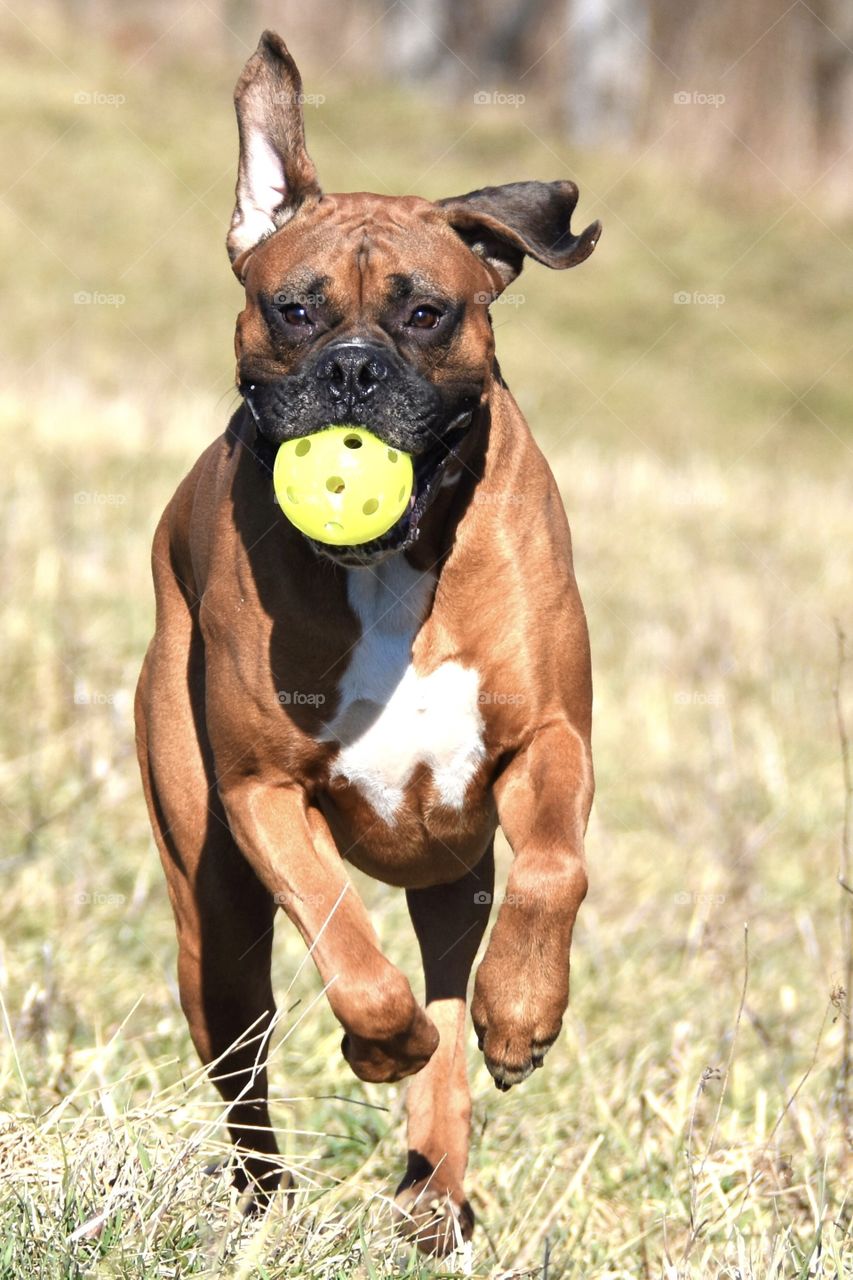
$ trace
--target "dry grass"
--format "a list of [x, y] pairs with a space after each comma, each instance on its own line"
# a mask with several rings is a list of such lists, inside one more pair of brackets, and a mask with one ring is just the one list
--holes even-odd
[[[572, 1016], [544, 1071], [505, 1097], [496, 1093], [471, 1043], [476, 1141], [468, 1187], [481, 1224], [474, 1249], [433, 1270], [391, 1237], [386, 1204], [402, 1166], [402, 1089], [359, 1084], [340, 1060], [337, 1029], [293, 930], [281, 928], [274, 957], [283, 1018], [273, 1064], [275, 1118], [300, 1194], [258, 1223], [238, 1219], [224, 1175], [203, 1172], [224, 1149], [218, 1100], [197, 1066], [175, 996], [173, 928], [130, 753], [130, 695], [152, 621], [146, 557], [155, 519], [181, 473], [229, 414], [229, 328], [238, 297], [221, 247], [233, 150], [226, 86], [233, 73], [127, 72], [127, 117], [73, 116], [69, 90], [97, 86], [112, 64], [100, 51], [64, 50], [77, 78], [43, 61], [20, 38], [10, 94], [28, 84], [28, 162], [69, 126], [48, 163], [66, 191], [61, 218], [45, 195], [46, 169], [38, 164], [12, 191], [2, 284], [21, 301], [6, 349], [16, 378], [0, 406], [3, 434], [5, 711], [0, 722], [0, 793], [5, 810], [0, 985], [7, 1034], [0, 1049], [0, 1275], [38, 1277], [543, 1275], [751, 1280], [853, 1276], [848, 1170], [837, 1096], [844, 1010], [836, 873], [844, 796], [833, 707], [835, 616], [850, 620], [849, 371], [850, 227], [823, 229], [799, 208], [750, 251], [777, 213], [711, 205], [646, 160], [606, 196], [612, 211], [597, 259], [567, 280], [533, 268], [519, 282], [520, 305], [495, 308], [503, 365], [554, 464], [570, 511], [596, 663], [598, 797], [588, 840], [593, 886], [576, 931]], [[409, 187], [461, 130], [460, 122], [371, 96], [329, 101], [327, 123], [308, 121], [322, 165], [346, 185]], [[471, 133], [418, 185], [430, 194], [487, 180], [570, 171], [587, 190], [605, 192], [627, 162], [563, 154], [533, 121], [471, 114]], [[415, 978], [415, 951], [400, 894], [359, 879], [388, 952]], [[227, 177], [118, 283], [125, 264], [170, 223], [227, 166]], [[76, 287], [126, 293], [122, 308], [73, 308]], [[673, 305], [673, 288], [725, 292], [724, 306]], [[5, 171], [25, 169], [16, 147]], [[197, 122], [177, 139], [175, 118]]]

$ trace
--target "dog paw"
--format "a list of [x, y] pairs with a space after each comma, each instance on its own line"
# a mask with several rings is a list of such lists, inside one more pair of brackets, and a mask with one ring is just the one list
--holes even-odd
[[524, 1080], [543, 1064], [545, 1055], [558, 1037], [562, 1024], [562, 1014], [567, 1002], [567, 991], [550, 1001], [534, 998], [513, 1001], [506, 991], [496, 993], [489, 991], [488, 978], [481, 982], [478, 974], [471, 1011], [480, 1049], [483, 1053], [486, 1066], [500, 1090], [505, 1091]]
[[508, 1091], [514, 1084], [519, 1084], [544, 1064], [545, 1055], [558, 1037], [559, 1025], [556, 1032], [544, 1038], [538, 1038], [528, 1033], [515, 1031], [496, 1031], [486, 1027], [477, 1027], [478, 1046], [483, 1053], [485, 1064], [500, 1091]]
[[449, 1187], [441, 1179], [439, 1170], [408, 1184], [404, 1180], [395, 1197], [394, 1206], [395, 1223], [398, 1231], [415, 1242], [422, 1253], [434, 1256], [445, 1256], [471, 1238], [474, 1226], [474, 1213], [461, 1188]]
[[233, 1189], [237, 1193], [239, 1210], [244, 1216], [253, 1216], [265, 1211], [275, 1196], [280, 1196], [289, 1201], [294, 1190], [294, 1181], [291, 1173], [279, 1158], [274, 1160], [235, 1151], [230, 1155], [214, 1161], [204, 1167], [205, 1175], [214, 1177], [230, 1171]]
[[349, 1032], [344, 1035], [341, 1047], [344, 1058], [358, 1078], [371, 1083], [388, 1083], [400, 1080], [421, 1070], [433, 1055], [439, 1043], [439, 1032], [430, 1019], [418, 1008], [411, 1024], [405, 1031], [385, 1039], [369, 1039]]

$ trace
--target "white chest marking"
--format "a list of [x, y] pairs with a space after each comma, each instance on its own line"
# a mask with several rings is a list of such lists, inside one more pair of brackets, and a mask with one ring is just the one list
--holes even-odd
[[424, 617], [434, 586], [434, 574], [415, 571], [399, 556], [375, 569], [353, 569], [348, 574], [348, 598], [361, 623], [362, 633], [341, 683], [339, 709], [327, 736], [339, 738], [342, 744], [331, 775], [345, 777], [363, 793], [379, 816], [391, 824], [403, 801], [405, 789], [417, 765], [424, 764], [431, 771], [438, 804], [461, 810], [468, 785], [485, 755], [476, 671], [449, 660], [427, 674], [417, 674], [411, 662], [412, 644]]

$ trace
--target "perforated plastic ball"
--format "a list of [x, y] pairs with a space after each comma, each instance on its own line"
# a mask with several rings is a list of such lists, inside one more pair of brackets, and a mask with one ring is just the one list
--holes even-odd
[[361, 426], [332, 426], [310, 435], [284, 442], [277, 452], [274, 467], [274, 487], [282, 511], [296, 528], [317, 541], [336, 546], [353, 546], [369, 542], [387, 532], [406, 510], [413, 489], [413, 468], [410, 455], [390, 447]]

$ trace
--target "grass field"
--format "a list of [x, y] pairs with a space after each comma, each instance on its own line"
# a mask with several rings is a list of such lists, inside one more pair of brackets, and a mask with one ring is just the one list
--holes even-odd
[[[839, 868], [844, 792], [834, 705], [837, 618], [851, 631], [853, 225], [830, 221], [803, 191], [776, 205], [724, 189], [696, 190], [657, 155], [590, 155], [565, 147], [528, 106], [460, 109], [306, 74], [306, 88], [326, 98], [308, 113], [309, 142], [326, 186], [445, 195], [489, 182], [571, 176], [581, 185], [580, 216], [604, 220], [603, 242], [588, 265], [563, 277], [532, 266], [494, 309], [502, 367], [553, 464], [569, 511], [595, 658], [597, 798], [588, 839], [591, 890], [575, 935], [572, 1012], [543, 1072], [506, 1096], [496, 1092], [471, 1040], [475, 1143], [468, 1187], [480, 1224], [472, 1250], [434, 1267], [393, 1239], [386, 1209], [403, 1161], [402, 1088], [361, 1085], [338, 1055], [339, 1033], [294, 931], [280, 927], [275, 958], [283, 1036], [273, 1056], [274, 1117], [301, 1191], [294, 1209], [248, 1223], [234, 1218], [226, 1176], [203, 1172], [225, 1149], [218, 1099], [198, 1068], [176, 997], [174, 930], [132, 759], [131, 694], [153, 620], [147, 549], [157, 516], [188, 464], [225, 423], [234, 402], [231, 333], [240, 298], [223, 249], [237, 155], [229, 98], [237, 68], [128, 58], [51, 33], [51, 49], [9, 16], [2, 106], [20, 122], [4, 141], [0, 287], [6, 295], [2, 559], [6, 698], [0, 724], [0, 796], [3, 802], [0, 1084], [0, 1275], [12, 1277], [366, 1277], [446, 1275], [757, 1280], [853, 1276], [849, 1135], [842, 1134], [840, 1076], [845, 1007]], [[359, 879], [388, 952], [416, 980], [416, 954], [401, 894]]]

